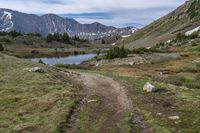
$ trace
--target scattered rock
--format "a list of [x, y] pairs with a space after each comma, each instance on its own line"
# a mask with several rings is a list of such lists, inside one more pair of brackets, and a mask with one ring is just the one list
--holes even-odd
[[32, 72], [44, 73], [45, 72], [42, 68], [38, 67], [34, 67], [32, 68], [31, 68], [27, 71]]
[[160, 70], [155, 70], [158, 71], [161, 76], [164, 75], [165, 75], [169, 74], [174, 73], [168, 69], [160, 69], [162, 70], [158, 69]]
[[117, 44], [115, 43], [110, 44], [113, 46], [114, 46]]
[[100, 63], [98, 63], [97, 62], [96, 67], [100, 66]]
[[95, 102], [97, 102], [97, 100], [89, 100], [88, 103]]
[[61, 71], [59, 72], [65, 75], [70, 76], [70, 72], [66, 71]]
[[178, 124], [182, 121], [178, 120], [180, 121], [176, 121], [173, 123]]
[[170, 44], [172, 41], [173, 40], [170, 40], [166, 41], [166, 43]]
[[169, 117], [168, 118], [168, 119], [173, 120], [179, 120], [181, 118], [178, 116], [171, 116]]
[[158, 117], [159, 116], [163, 115], [163, 113], [157, 113]]
[[197, 59], [192, 62], [196, 63], [200, 63], [200, 58]]
[[147, 92], [152, 92], [156, 91], [155, 85], [154, 87], [151, 83], [148, 82], [144, 85], [143, 90]]
[[151, 47], [146, 47], [147, 50], [151, 49]]
[[129, 62], [129, 65], [132, 66], [134, 65], [134, 62]]

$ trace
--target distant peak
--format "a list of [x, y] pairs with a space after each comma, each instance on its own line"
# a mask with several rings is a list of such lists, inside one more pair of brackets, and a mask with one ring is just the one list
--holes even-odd
[[44, 16], [59, 16], [57, 15], [52, 13], [48, 13], [48, 14], [41, 15]]
[[91, 23], [94, 25], [104, 25], [98, 22]]

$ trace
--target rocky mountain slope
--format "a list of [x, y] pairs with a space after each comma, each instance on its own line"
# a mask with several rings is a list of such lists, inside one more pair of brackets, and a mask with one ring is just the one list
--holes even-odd
[[121, 35], [119, 36], [132, 34], [137, 29], [132, 27], [121, 28], [117, 28], [110, 26], [106, 26], [101, 24], [97, 22], [90, 24], [82, 24], [73, 19], [65, 18], [59, 16], [54, 14], [47, 14], [42, 16], [38, 16], [33, 14], [27, 14], [7, 9], [0, 9], [0, 31], [4, 31], [9, 32], [7, 31], [15, 30], [20, 31], [24, 33], [31, 33], [29, 32], [35, 33], [39, 33], [43, 35], [47, 35], [49, 33], [53, 33], [57, 32], [61, 33], [66, 32], [71, 36], [77, 36], [88, 39], [95, 39], [103, 37], [107, 37], [115, 35]]
[[175, 10], [167, 15], [155, 21], [149, 25], [138, 31], [128, 38], [125, 39], [118, 43], [124, 44], [125, 43], [127, 48], [142, 47], [147, 47], [155, 45], [158, 43], [167, 41], [173, 38], [179, 33], [184, 33], [188, 31], [192, 30], [200, 26], [200, 1], [198, 0], [187, 0], [183, 5], [179, 7]]

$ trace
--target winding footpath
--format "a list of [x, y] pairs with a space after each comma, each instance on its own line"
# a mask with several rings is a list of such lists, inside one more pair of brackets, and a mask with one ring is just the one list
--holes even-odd
[[[66, 131], [68, 133], [75, 133], [80, 132], [79, 129], [80, 131], [79, 115], [82, 109], [86, 106], [90, 108], [89, 115], [87, 116], [88, 118], [86, 123], [83, 127], [89, 128], [95, 125], [95, 121], [99, 121], [99, 125], [101, 126], [97, 128], [95, 132], [98, 133], [124, 133], [124, 129], [120, 128], [123, 127], [120, 125], [123, 120], [127, 114], [132, 114], [133, 109], [133, 105], [131, 100], [129, 100], [127, 93], [127, 91], [124, 86], [115, 81], [111, 78], [99, 74], [91, 73], [75, 72], [70, 71], [68, 74], [71, 78], [74, 83], [80, 86], [84, 89], [86, 95], [83, 102], [82, 103], [81, 107], [77, 107], [78, 111], [74, 113], [74, 116], [72, 116], [71, 124], [70, 128], [67, 128]], [[141, 131], [141, 133], [151, 133], [146, 129]], [[85, 129], [84, 129], [83, 133], [89, 133], [89, 130]], [[105, 119], [98, 119], [102, 117], [100, 116], [104, 116]], [[98, 106], [95, 106], [95, 102], [98, 102]], [[132, 132], [134, 131], [129, 131]]]

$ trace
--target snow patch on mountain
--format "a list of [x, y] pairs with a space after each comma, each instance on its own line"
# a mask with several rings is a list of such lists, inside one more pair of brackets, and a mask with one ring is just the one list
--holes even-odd
[[12, 13], [4, 11], [4, 15], [8, 18], [6, 19], [10, 19], [11, 21], [12, 17]]
[[1, 27], [5, 27], [5, 28], [0, 30], [1, 31], [5, 31], [5, 32], [9, 31], [13, 28], [14, 24], [12, 21], [12, 13], [5, 11], [4, 10], [2, 17], [1, 15], [1, 20], [3, 20], [3, 25], [1, 26], [0, 24]]
[[197, 27], [191, 30], [186, 32], [185, 35], [188, 36], [195, 32], [199, 31], [200, 30], [200, 26]]
[[132, 34], [138, 30], [137, 28], [133, 28], [131, 29], [132, 33]]
[[121, 36], [122, 38], [126, 38], [132, 36], [130, 35], [124, 35], [126, 36]]

